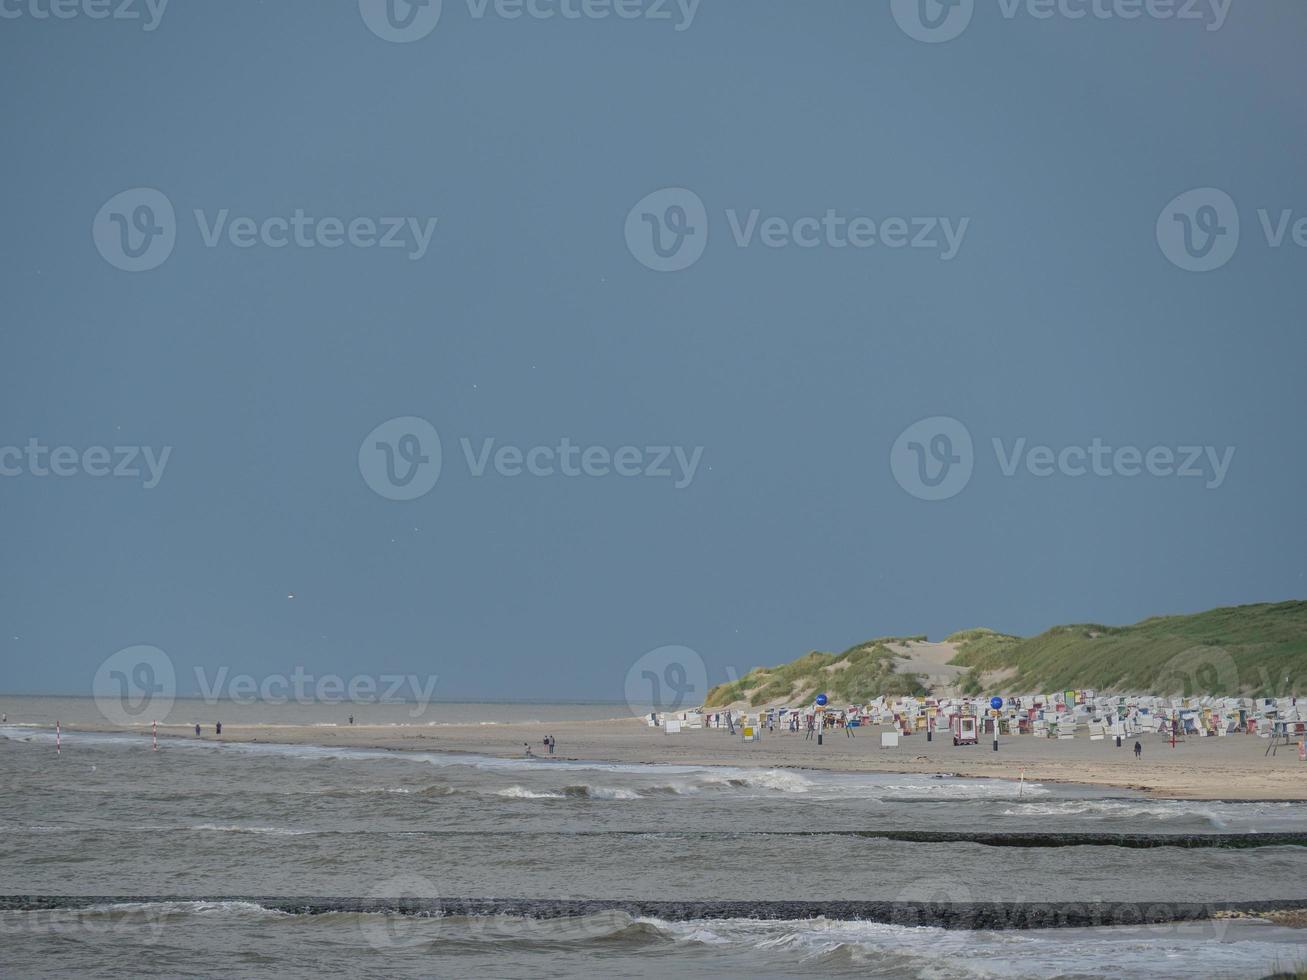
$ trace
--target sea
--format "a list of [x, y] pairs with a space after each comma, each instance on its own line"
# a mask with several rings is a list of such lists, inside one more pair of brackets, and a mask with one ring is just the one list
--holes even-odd
[[[1267, 801], [1161, 801], [1123, 790], [958, 777], [536, 759], [164, 738], [154, 752], [148, 733], [63, 733], [56, 751], [53, 719], [75, 724], [95, 707], [78, 699], [0, 698], [0, 950], [0, 976], [576, 977], [724, 976], [1017, 977], [1258, 977], [1307, 967], [1307, 931], [1257, 916], [1215, 919], [1171, 913], [1249, 903], [1307, 905], [1307, 847], [1282, 839], [1307, 833], [1303, 804]], [[614, 705], [519, 704], [448, 706], [432, 724], [614, 717]], [[225, 707], [229, 723], [341, 725], [339, 705], [297, 705], [253, 722]], [[1228, 846], [1243, 835], [1265, 835], [1252, 847]]]

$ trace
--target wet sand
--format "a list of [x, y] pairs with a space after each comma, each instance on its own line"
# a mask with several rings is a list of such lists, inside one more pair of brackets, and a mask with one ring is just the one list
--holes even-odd
[[[1244, 735], [1187, 739], [1173, 748], [1166, 740], [1152, 735], [1139, 738], [1144, 748], [1142, 760], [1134, 759], [1132, 737], [1118, 749], [1111, 738], [1093, 742], [1083, 733], [1072, 740], [1052, 740], [1030, 736], [1003, 736], [997, 753], [989, 740], [975, 746], [954, 747], [947, 735], [928, 742], [924, 733], [901, 738], [896, 748], [881, 748], [878, 728], [859, 729], [851, 740], [839, 730], [825, 736], [821, 747], [801, 733], [777, 732], [748, 743], [717, 729], [688, 730], [670, 736], [633, 717], [616, 720], [497, 724], [306, 726], [226, 725], [220, 740], [209, 727], [201, 737], [207, 741], [307, 744], [522, 757], [526, 742], [543, 761], [550, 757], [541, 742], [547, 733], [557, 738], [557, 759], [642, 763], [812, 768], [838, 771], [917, 772], [1017, 779], [1023, 771], [1027, 781], [1079, 783], [1137, 789], [1161, 798], [1307, 800], [1307, 764], [1299, 761], [1297, 746], [1280, 747], [1276, 756], [1267, 756], [1268, 739]], [[195, 739], [193, 731], [185, 726], [160, 726], [161, 736]], [[135, 729], [147, 742], [150, 733]]]

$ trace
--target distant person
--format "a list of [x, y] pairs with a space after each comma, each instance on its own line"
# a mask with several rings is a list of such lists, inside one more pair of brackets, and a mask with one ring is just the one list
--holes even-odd
[[845, 727], [846, 737], [851, 738], [855, 737], [853, 719], [851, 715], [845, 718]]
[[354, 716], [350, 715], [348, 719], [348, 724], [352, 726], [354, 723]]
[[551, 756], [555, 754], [556, 744], [556, 740], [554, 736], [550, 735], [548, 737], [548, 743], [549, 753]]
[[1142, 746], [1140, 742], [1136, 741], [1134, 748], [1134, 754], [1137, 759], [1141, 757], [1142, 751]]
[[524, 743], [525, 755], [527, 757], [535, 757], [531, 747], [529, 743]]
[[201, 726], [197, 723], [195, 726], [195, 734], [198, 738], [201, 734]]
[[218, 721], [215, 725], [215, 729], [216, 735], [221, 736], [222, 732], [222, 723]]

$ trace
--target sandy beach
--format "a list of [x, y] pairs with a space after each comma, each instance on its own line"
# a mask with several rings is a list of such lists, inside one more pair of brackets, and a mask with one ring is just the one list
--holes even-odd
[[[522, 757], [525, 743], [547, 764], [548, 756], [541, 742], [548, 733], [557, 739], [557, 758], [617, 762], [800, 768], [850, 772], [945, 773], [977, 777], [1020, 778], [1038, 782], [1069, 782], [1134, 789], [1161, 798], [1208, 800], [1307, 800], [1307, 765], [1299, 761], [1296, 747], [1280, 747], [1276, 756], [1266, 755], [1269, 740], [1253, 736], [1190, 738], [1173, 747], [1155, 735], [1142, 737], [1143, 757], [1136, 761], [1129, 738], [1119, 750], [1111, 739], [1092, 741], [1084, 734], [1068, 741], [1022, 736], [1003, 736], [998, 753], [987, 740], [976, 746], [954, 747], [947, 735], [928, 742], [922, 733], [902, 738], [898, 747], [881, 748], [878, 728], [859, 729], [853, 739], [838, 731], [826, 735], [822, 746], [800, 734], [778, 731], [749, 744], [721, 729], [688, 730], [670, 736], [636, 718], [607, 720], [529, 723], [354, 726], [225, 725], [220, 741], [301, 744]], [[192, 729], [185, 726], [160, 726], [161, 736], [195, 739]], [[208, 741], [220, 740], [207, 725], [201, 738]], [[105, 726], [85, 730], [122, 730]]]

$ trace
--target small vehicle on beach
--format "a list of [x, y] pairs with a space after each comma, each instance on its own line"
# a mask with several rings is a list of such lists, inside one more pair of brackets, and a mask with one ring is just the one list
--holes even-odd
[[953, 719], [953, 742], [954, 746], [963, 745], [978, 745], [977, 720], [975, 716], [958, 716]]

